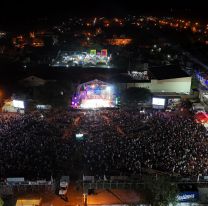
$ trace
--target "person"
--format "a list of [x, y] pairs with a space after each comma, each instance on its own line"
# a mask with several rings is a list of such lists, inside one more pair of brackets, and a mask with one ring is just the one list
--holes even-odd
[[[183, 176], [199, 176], [197, 174], [208, 175], [207, 167], [208, 165], [208, 150], [206, 146], [206, 129], [201, 125], [196, 123], [192, 114], [182, 115], [177, 112], [170, 113], [149, 109], [142, 113], [138, 110], [129, 108], [124, 108], [116, 110], [110, 110], [106, 109], [93, 111], [66, 111], [62, 109], [45, 112], [42, 119], [39, 112], [34, 112], [27, 114], [20, 114], [0, 113], [0, 177], [17, 176], [23, 176], [30, 179], [45, 178], [50, 178], [51, 174], [56, 177], [60, 174], [70, 173], [74, 175], [79, 173], [97, 176], [103, 178], [104, 174], [107, 176], [117, 175], [121, 174], [126, 175], [139, 174], [142, 168], [158, 170], [171, 174], [177, 174]], [[88, 136], [82, 141], [77, 141], [75, 135], [78, 131], [82, 131]], [[77, 118], [78, 120], [77, 124], [73, 124]]]

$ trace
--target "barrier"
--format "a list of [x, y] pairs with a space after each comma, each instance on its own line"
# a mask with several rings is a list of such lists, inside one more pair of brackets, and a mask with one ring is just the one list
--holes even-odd
[[8, 185], [4, 185], [0, 184], [0, 196], [14, 195], [13, 194], [12, 186]]
[[44, 180], [30, 181], [26, 181], [23, 177], [19, 177], [15, 178], [15, 177], [13, 178], [7, 178], [5, 182], [1, 183], [0, 184], [0, 195], [10, 195], [18, 193], [26, 193], [30, 192], [39, 193], [39, 192], [44, 193], [54, 193], [55, 191], [55, 184], [53, 180], [52, 179], [49, 181]]
[[83, 181], [86, 182], [94, 182], [95, 180], [94, 176], [84, 176], [83, 174]]
[[128, 177], [126, 176], [111, 176], [110, 179], [112, 181], [127, 181], [128, 179]]
[[83, 190], [86, 194], [88, 190], [91, 189], [128, 189], [126, 190], [139, 189], [144, 188], [144, 183], [140, 182], [134, 182], [136, 181], [131, 182], [127, 182], [113, 181], [115, 182], [109, 181], [100, 181], [92, 183], [88, 182], [82, 182]]

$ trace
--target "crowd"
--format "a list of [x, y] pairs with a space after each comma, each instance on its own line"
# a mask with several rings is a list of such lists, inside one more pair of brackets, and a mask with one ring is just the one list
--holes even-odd
[[[206, 132], [205, 128], [201, 125], [196, 123], [191, 115], [182, 115], [174, 113], [159, 112], [151, 110], [144, 113], [136, 110], [120, 109], [114, 110], [84, 111], [52, 111], [48, 113], [13, 114], [1, 113], [0, 116], [0, 177], [18, 176], [22, 176], [34, 179], [53, 176], [71, 174], [100, 175], [125, 175], [138, 174], [144, 169], [152, 169], [178, 175], [187, 176], [208, 175], [208, 152]], [[84, 139], [76, 139], [76, 133], [84, 134]]]

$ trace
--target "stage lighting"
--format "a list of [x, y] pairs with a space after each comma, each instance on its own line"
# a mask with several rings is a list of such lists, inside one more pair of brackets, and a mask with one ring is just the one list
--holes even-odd
[[89, 108], [87, 109], [91, 108], [91, 109], [95, 108], [110, 107], [111, 107], [111, 104], [109, 100], [103, 99], [85, 99], [87, 100], [83, 100], [81, 104], [81, 108]]
[[109, 93], [112, 89], [110, 86], [107, 86], [106, 89]]

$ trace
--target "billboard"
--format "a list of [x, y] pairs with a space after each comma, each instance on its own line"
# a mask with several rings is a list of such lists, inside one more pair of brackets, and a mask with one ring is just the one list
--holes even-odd
[[102, 49], [101, 52], [101, 56], [106, 57], [107, 57], [107, 49]]
[[189, 191], [191, 192], [182, 192], [178, 194], [180, 195], [177, 195], [177, 201], [180, 202], [194, 202], [198, 200], [199, 198], [199, 193], [197, 192], [193, 192]]
[[24, 101], [18, 100], [13, 100], [13, 106], [17, 108], [24, 109]]
[[92, 50], [90, 50], [90, 55], [96, 55], [96, 50], [94, 49]]

